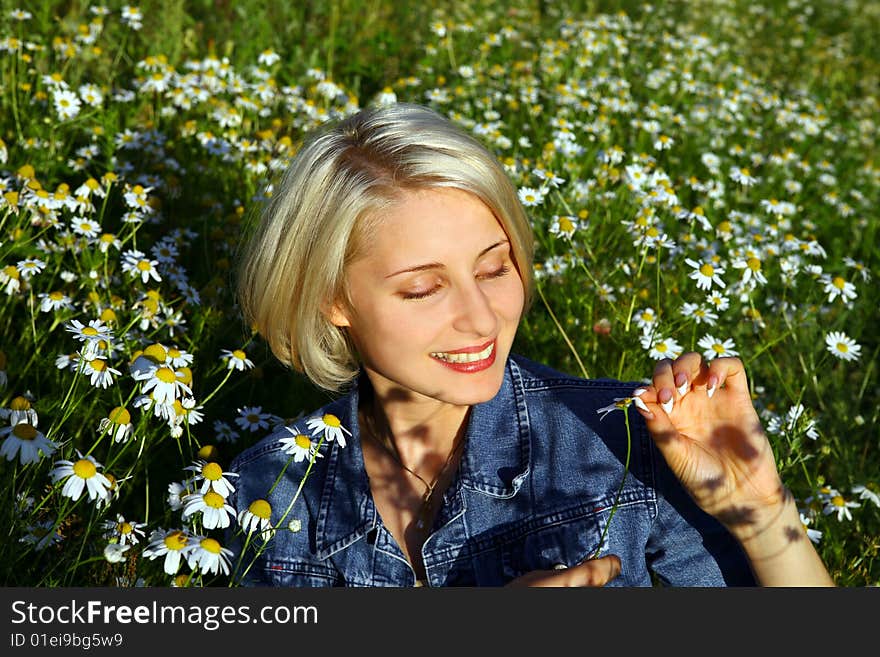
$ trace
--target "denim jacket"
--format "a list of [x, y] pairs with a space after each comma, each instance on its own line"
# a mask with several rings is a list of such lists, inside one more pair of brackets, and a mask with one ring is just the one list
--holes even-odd
[[[571, 376], [513, 354], [507, 360], [502, 387], [493, 399], [471, 407], [459, 469], [445, 494], [434, 525], [421, 551], [429, 586], [501, 586], [530, 571], [574, 566], [600, 549], [600, 555], [615, 554], [621, 559], [622, 571], [608, 586], [699, 586], [756, 585], [740, 544], [713, 518], [699, 509], [669, 470], [636, 410], [628, 411], [631, 438], [628, 442], [624, 413], [616, 411], [601, 419], [597, 410], [631, 393], [636, 385], [608, 379], [588, 380]], [[258, 498], [269, 501], [277, 531], [258, 557], [246, 553], [247, 575], [244, 584], [279, 586], [415, 586], [415, 573], [378, 513], [370, 492], [358, 434], [358, 386], [349, 393], [296, 423], [292, 429], [282, 428], [239, 454], [229, 468], [240, 475], [230, 501], [238, 513]], [[288, 514], [278, 524], [297, 492], [310, 461], [293, 462], [278, 440], [306, 430], [306, 420], [327, 413], [337, 416], [349, 431], [344, 448], [336, 441], [325, 443]], [[230, 540], [242, 546], [241, 532]]]

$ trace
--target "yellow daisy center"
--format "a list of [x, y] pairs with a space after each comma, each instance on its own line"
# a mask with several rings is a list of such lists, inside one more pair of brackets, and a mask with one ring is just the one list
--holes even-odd
[[699, 269], [700, 273], [707, 277], [712, 277], [714, 274], [714, 267], [708, 263], [704, 263]]
[[295, 438], [295, 442], [298, 447], [305, 449], [311, 448], [311, 440], [306, 436], [302, 434], [298, 434]]
[[27, 423], [19, 423], [13, 428], [12, 433], [21, 440], [35, 440], [37, 433], [36, 428]]
[[843, 507], [845, 506], [845, 502], [843, 498], [844, 497], [837, 495], [839, 496], [834, 496], [831, 500], [831, 501], [833, 505], [839, 507]]
[[73, 464], [73, 471], [75, 475], [82, 479], [89, 479], [95, 476], [97, 472], [95, 465], [93, 462], [87, 459], [81, 459]]
[[836, 349], [841, 352], [844, 353], [848, 353], [849, 349], [847, 345], [846, 344], [842, 342], [838, 342], [836, 345]]
[[173, 383], [176, 381], [176, 377], [175, 373], [172, 369], [165, 367], [161, 367], [156, 372], [156, 378], [165, 383]]
[[82, 329], [82, 334], [88, 336], [95, 336], [99, 334], [98, 330], [91, 326], [87, 326]]
[[187, 536], [181, 531], [174, 531], [164, 538], [164, 545], [170, 550], [181, 551], [187, 544]]
[[712, 348], [718, 355], [725, 353], [726, 349], [723, 345], [718, 343], [713, 343]]
[[25, 397], [21, 396], [17, 396], [11, 401], [10, 405], [10, 409], [16, 411], [20, 411], [27, 410], [31, 408], [31, 404]]
[[200, 541], [200, 546], [206, 551], [215, 554], [220, 554], [221, 550], [221, 546], [219, 542], [215, 539], [207, 537]]
[[249, 512], [260, 519], [267, 520], [270, 518], [271, 512], [271, 505], [265, 500], [259, 499], [252, 502], [249, 506]]
[[124, 522], [118, 523], [117, 528], [120, 534], [129, 534], [133, 531], [133, 527], [130, 523], [123, 521]]
[[845, 286], [846, 280], [841, 277], [835, 277], [832, 281], [832, 285], [838, 289], [842, 290]]
[[167, 358], [167, 351], [163, 346], [157, 343], [155, 343], [150, 345], [144, 350], [143, 355], [157, 363], [164, 363]]
[[137, 264], [137, 268], [141, 271], [150, 271], [152, 268], [150, 261], [144, 260], [140, 260]]
[[59, 301], [63, 299], [64, 298], [64, 294], [62, 292], [58, 291], [54, 291], [49, 293], [49, 298], [54, 301]]
[[341, 426], [341, 422], [337, 416], [330, 414], [324, 414], [322, 420], [328, 427], [337, 428]]
[[660, 343], [655, 346], [655, 349], [659, 352], [664, 353], [667, 351], [668, 347], [665, 343]]
[[98, 359], [94, 359], [89, 362], [90, 367], [97, 372], [104, 372], [107, 368], [105, 361]]
[[222, 468], [215, 462], [209, 462], [202, 469], [202, 473], [205, 478], [212, 481], [217, 481], [221, 479], [223, 475]]
[[755, 257], [752, 257], [747, 260], [747, 265], [750, 270], [755, 271], [759, 271], [761, 268], [761, 260]]
[[197, 454], [200, 458], [207, 460], [219, 457], [219, 450], [213, 445], [205, 445], [201, 448], [200, 448]]
[[559, 220], [559, 227], [561, 231], [566, 232], [574, 232], [574, 225], [572, 221], [567, 217], [561, 217]]
[[211, 508], [216, 509], [222, 509], [224, 505], [224, 498], [219, 494], [214, 491], [210, 490], [204, 494], [203, 498], [205, 505]]
[[247, 357], [246, 356], [245, 352], [237, 349], [232, 352], [233, 357], [237, 358], [238, 359], [243, 360]]
[[108, 418], [115, 424], [122, 425], [126, 425], [130, 423], [131, 419], [130, 413], [123, 407], [114, 407], [108, 414]]

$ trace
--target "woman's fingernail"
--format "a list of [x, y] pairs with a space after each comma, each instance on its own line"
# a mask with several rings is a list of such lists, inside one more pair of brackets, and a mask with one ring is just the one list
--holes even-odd
[[684, 383], [679, 386], [678, 386], [677, 390], [680, 396], [683, 396], [688, 392], [690, 387], [688, 382], [686, 380]]
[[663, 402], [662, 401], [661, 406], [668, 416], [671, 412], [673, 407], [673, 399], [671, 398], [666, 401], [667, 402]]
[[634, 396], [633, 401], [634, 405], [639, 409], [644, 411], [650, 413], [650, 412], [646, 405], [638, 396]]
[[645, 388], [637, 388], [632, 392], [632, 396], [636, 398], [640, 397], [643, 394], [648, 390]]
[[717, 378], [713, 375], [714, 376], [710, 376], [708, 380], [707, 395], [711, 399], [716, 389], [717, 382]]

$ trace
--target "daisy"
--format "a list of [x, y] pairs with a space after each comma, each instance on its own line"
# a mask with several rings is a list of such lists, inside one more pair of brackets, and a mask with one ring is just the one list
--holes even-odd
[[55, 483], [66, 478], [62, 491], [62, 495], [69, 497], [74, 501], [78, 501], [84, 490], [88, 490], [90, 500], [105, 499], [108, 495], [111, 485], [110, 481], [97, 470], [103, 466], [90, 455], [84, 456], [77, 450], [79, 458], [76, 462], [61, 460], [55, 463], [56, 467], [49, 473]]
[[341, 447], [345, 448], [346, 444], [344, 433], [350, 435], [352, 433], [343, 427], [338, 417], [332, 414], [324, 414], [322, 417], [309, 419], [306, 423], [308, 428], [312, 430], [312, 435], [316, 435], [322, 431], [328, 441], [337, 441]]
[[687, 318], [693, 319], [696, 324], [706, 324], [709, 326], [714, 326], [719, 316], [710, 309], [697, 304], [689, 303], [684, 303], [680, 311], [683, 316]]
[[7, 436], [0, 447], [0, 456], [4, 456], [9, 462], [18, 455], [20, 464], [36, 463], [43, 457], [48, 457], [54, 453], [58, 445], [47, 438], [32, 425], [26, 422], [22, 422], [0, 429], [0, 436]]
[[746, 284], [752, 281], [758, 284], [763, 285], [768, 282], [762, 271], [762, 262], [756, 255], [737, 259], [730, 264], [734, 269], [742, 269], [743, 273], [741, 279], [742, 284]]
[[120, 371], [108, 366], [105, 360], [97, 358], [85, 361], [83, 372], [85, 375], [89, 376], [91, 385], [105, 389], [112, 385], [114, 381], [112, 377], [121, 375]]
[[748, 168], [742, 168], [733, 166], [729, 172], [730, 178], [735, 182], [747, 187], [753, 185], [758, 182], [758, 178], [753, 176]]
[[801, 511], [800, 517], [803, 527], [808, 537], [814, 544], [818, 544], [823, 534], [821, 531], [809, 528], [808, 526], [811, 522], [811, 519], [802, 512]]
[[255, 432], [261, 429], [268, 429], [270, 420], [274, 417], [272, 414], [262, 412], [262, 407], [258, 406], [252, 407], [246, 406], [238, 409], [239, 416], [234, 420], [242, 430], [248, 430]]
[[70, 298], [62, 292], [57, 290], [49, 293], [39, 293], [38, 297], [40, 300], [40, 308], [41, 312], [52, 312], [60, 310], [73, 310], [74, 306]]
[[185, 496], [182, 501], [184, 505], [182, 516], [185, 521], [196, 513], [201, 513], [203, 526], [207, 529], [224, 528], [230, 526], [230, 518], [235, 518], [235, 509], [227, 503], [223, 496], [211, 489], [204, 493], [193, 493]]
[[16, 267], [23, 279], [28, 280], [33, 276], [42, 272], [46, 265], [44, 261], [34, 258], [27, 258], [16, 263]]
[[188, 557], [189, 553], [195, 548], [195, 543], [185, 530], [164, 530], [160, 528], [151, 532], [150, 542], [143, 552], [143, 556], [152, 560], [164, 555], [164, 572], [169, 575], [176, 575], [179, 569], [181, 557]]
[[84, 325], [75, 318], [65, 325], [65, 329], [69, 332], [73, 334], [74, 338], [80, 342], [95, 341], [103, 339], [106, 340], [112, 338], [112, 334], [111, 329], [98, 319], [90, 320], [88, 326]]
[[698, 342], [698, 346], [703, 349], [703, 355], [707, 360], [711, 360], [717, 357], [738, 356], [738, 352], [734, 350], [735, 344], [732, 339], [719, 340], [711, 335], [706, 333]]
[[103, 418], [99, 423], [98, 429], [100, 433], [109, 432], [115, 443], [126, 442], [133, 436], [133, 427], [129, 411], [123, 407], [115, 407], [109, 412], [107, 417]]
[[19, 539], [19, 542], [25, 543], [33, 545], [35, 550], [41, 551], [50, 546], [61, 542], [63, 538], [58, 529], [54, 520], [48, 519], [31, 524], [26, 529], [26, 534]]
[[324, 456], [317, 452], [318, 444], [313, 442], [310, 437], [296, 432], [287, 426], [286, 429], [294, 436], [285, 438], [279, 440], [282, 446], [282, 451], [293, 456], [294, 462], [301, 462], [307, 459], [311, 460], [315, 458]]
[[271, 67], [281, 59], [279, 55], [270, 48], [262, 51], [258, 57], [258, 63], [259, 63], [265, 66]]
[[110, 563], [121, 563], [125, 561], [126, 557], [125, 553], [131, 548], [132, 545], [120, 543], [109, 543], [104, 549], [103, 553], [106, 560]]
[[102, 524], [102, 528], [105, 530], [104, 537], [109, 540], [115, 540], [120, 544], [137, 544], [144, 535], [143, 529], [146, 527], [146, 523], [140, 523], [127, 521], [122, 514], [117, 514], [117, 521], [109, 520], [105, 520]]
[[880, 488], [874, 482], [870, 482], [864, 485], [859, 484], [852, 488], [852, 493], [859, 493], [859, 498], [869, 500], [880, 509]]
[[518, 190], [518, 196], [522, 204], [527, 207], [533, 207], [539, 205], [543, 202], [546, 190], [527, 187], [523, 187]]
[[177, 511], [183, 508], [183, 499], [185, 496], [194, 492], [190, 485], [191, 481], [189, 480], [185, 482], [171, 482], [168, 486], [168, 491], [166, 499], [167, 502], [172, 511]]
[[832, 331], [826, 335], [825, 340], [828, 351], [841, 360], [850, 361], [854, 361], [859, 359], [860, 355], [861, 346], [854, 341], [842, 332]]
[[149, 392], [153, 401], [159, 404], [171, 404], [182, 395], [192, 395], [192, 390], [183, 381], [185, 373], [173, 369], [165, 365], [158, 367], [154, 365], [145, 372], [139, 371], [131, 376], [136, 380], [144, 382], [141, 392], [145, 395]]
[[697, 281], [697, 286], [699, 289], [708, 290], [712, 287], [713, 283], [722, 289], [725, 289], [725, 282], [719, 277], [724, 273], [724, 269], [713, 265], [707, 262], [699, 263], [691, 259], [686, 259], [685, 262], [694, 269], [688, 276]]
[[554, 217], [549, 228], [550, 233], [556, 236], [564, 237], [570, 239], [578, 228], [578, 221], [574, 217], [568, 216], [554, 216]]
[[677, 358], [682, 352], [682, 347], [673, 338], [656, 338], [651, 341], [650, 336], [646, 336], [642, 341], [643, 347], [649, 351], [649, 356], [655, 360], [659, 360], [668, 358], [673, 359]]
[[147, 258], [142, 252], [135, 250], [128, 250], [123, 255], [122, 268], [124, 272], [128, 273], [130, 277], [135, 278], [139, 276], [144, 284], [148, 283], [151, 278], [157, 282], [161, 282], [162, 279], [157, 270], [158, 261]]
[[711, 307], [715, 308], [717, 311], [722, 312], [726, 310], [729, 306], [729, 299], [717, 291], [712, 291], [707, 297], [707, 301]]
[[187, 556], [188, 566], [194, 570], [198, 567], [203, 575], [208, 573], [217, 574], [221, 572], [225, 575], [229, 574], [231, 565], [230, 558], [234, 553], [231, 549], [225, 548], [215, 539], [208, 537], [195, 537], [193, 547]]
[[247, 358], [246, 354], [243, 350], [237, 349], [232, 351], [224, 349], [221, 350], [221, 360], [225, 361], [228, 370], [235, 369], [241, 371], [253, 368], [254, 366], [253, 362]]
[[4, 408], [0, 409], [0, 417], [8, 419], [10, 425], [15, 425], [22, 422], [27, 422], [35, 427], [38, 426], [38, 416], [36, 410], [32, 407], [31, 400], [24, 396], [20, 395], [12, 399], [7, 410]]
[[60, 89], [53, 92], [52, 97], [53, 103], [58, 116], [62, 120], [72, 119], [77, 116], [81, 108], [82, 104], [79, 98], [74, 92], [64, 89]]
[[197, 489], [199, 493], [204, 494], [210, 490], [219, 494], [224, 498], [228, 497], [235, 489], [226, 477], [238, 477], [238, 473], [227, 473], [223, 472], [221, 466], [215, 462], [210, 462], [200, 459], [184, 469], [195, 473], [192, 480], [196, 486], [201, 481], [201, 487]]
[[215, 420], [213, 427], [216, 439], [219, 442], [224, 442], [235, 443], [239, 437], [239, 433], [232, 428], [229, 424], [220, 420]]
[[855, 285], [838, 276], [833, 278], [826, 274], [824, 274], [820, 277], [824, 284], [824, 291], [828, 296], [828, 303], [833, 302], [836, 298], [840, 297], [845, 303], [855, 299], [857, 296]]
[[858, 508], [862, 504], [852, 501], [846, 501], [841, 494], [836, 494], [826, 501], [821, 513], [828, 515], [836, 513], [838, 521], [848, 520], [852, 520], [851, 508]]
[[142, 28], [142, 24], [143, 16], [138, 7], [126, 5], [122, 7], [120, 17], [123, 23], [133, 30], [137, 31]]
[[650, 307], [639, 310], [635, 313], [634, 318], [637, 325], [642, 331], [644, 333], [650, 333], [656, 324], [657, 318], [655, 311]]
[[251, 532], [258, 531], [267, 539], [271, 537], [275, 530], [271, 525], [271, 506], [265, 499], [257, 499], [252, 502], [247, 509], [241, 511], [237, 518], [240, 525], [246, 534], [250, 534]]
[[631, 404], [635, 404], [640, 409], [647, 411], [648, 409], [642, 400], [637, 396], [618, 398], [614, 398], [613, 403], [597, 410], [597, 412], [600, 416], [600, 421], [604, 419], [609, 413], [616, 411], [626, 411]]

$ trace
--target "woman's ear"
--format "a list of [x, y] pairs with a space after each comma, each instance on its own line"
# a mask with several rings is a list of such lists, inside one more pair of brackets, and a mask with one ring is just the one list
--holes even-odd
[[348, 313], [341, 303], [335, 302], [324, 309], [325, 314], [331, 323], [338, 327], [348, 327], [351, 325], [349, 320]]

